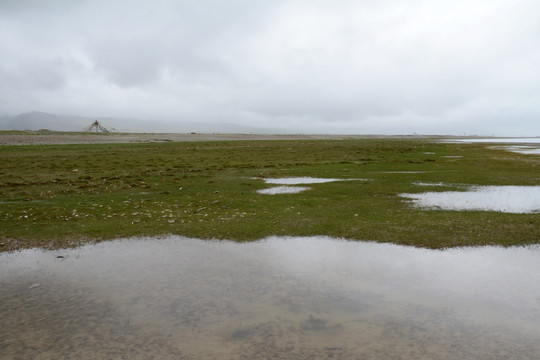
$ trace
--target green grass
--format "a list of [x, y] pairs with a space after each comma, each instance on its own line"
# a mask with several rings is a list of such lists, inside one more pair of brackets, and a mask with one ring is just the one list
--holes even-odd
[[[417, 181], [456, 184], [438, 190], [460, 190], [459, 184], [478, 185], [539, 185], [538, 170], [540, 158], [490, 149], [484, 144], [454, 144], [434, 143], [423, 140], [362, 140], [228, 141], [187, 143], [100, 144], [25, 146], [0, 146], [0, 243], [3, 251], [31, 247], [62, 247], [120, 237], [177, 234], [193, 237], [249, 241], [272, 235], [324, 235], [435, 248], [496, 244], [505, 246], [538, 243], [540, 238], [540, 215], [469, 211], [428, 211], [415, 208], [397, 194], [405, 192], [421, 192], [427, 189], [412, 184]], [[296, 194], [270, 195], [257, 194], [256, 190], [268, 187], [263, 181], [253, 177], [287, 177], [291, 176], [331, 177], [347, 179], [362, 178], [368, 181], [351, 181], [309, 185], [312, 190]], [[420, 171], [420, 173], [399, 173], [399, 171]]]

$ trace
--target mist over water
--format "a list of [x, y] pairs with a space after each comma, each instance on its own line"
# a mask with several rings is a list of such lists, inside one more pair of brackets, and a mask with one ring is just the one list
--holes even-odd
[[540, 353], [537, 335], [540, 331], [540, 246], [507, 248], [489, 247], [436, 251], [386, 244], [347, 241], [325, 237], [273, 237], [251, 243], [237, 243], [226, 241], [208, 241], [176, 237], [155, 239], [126, 239], [69, 250], [52, 251], [28, 250], [0, 255], [0, 357], [48, 359], [52, 357], [89, 359], [98, 358], [172, 358], [176, 359], [357, 358], [367, 359], [390, 358], [469, 359], [517, 358], [532, 359]]

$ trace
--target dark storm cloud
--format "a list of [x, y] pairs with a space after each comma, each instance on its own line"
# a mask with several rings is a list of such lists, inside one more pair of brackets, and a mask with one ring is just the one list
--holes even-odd
[[0, 65], [0, 109], [7, 114], [35, 110], [66, 113], [212, 122], [234, 122], [243, 124], [289, 128], [293, 131], [389, 132], [494, 133], [520, 128], [540, 132], [540, 72], [536, 71], [540, 55], [539, 3], [532, 1], [477, 0], [442, 2], [380, 0], [376, 1], [186, 1], [158, 0], [150, 2], [130, 1], [21, 1], [0, 1], [0, 51], [3, 55]]

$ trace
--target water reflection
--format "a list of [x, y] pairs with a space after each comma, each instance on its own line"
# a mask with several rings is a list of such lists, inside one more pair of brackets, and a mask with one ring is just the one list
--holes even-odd
[[[277, 186], [265, 189], [257, 190], [257, 193], [262, 194], [268, 194], [272, 195], [279, 194], [293, 194], [302, 192], [311, 189], [310, 187], [288, 186], [289, 185], [314, 184], [326, 183], [330, 182], [341, 181], [366, 180], [364, 179], [347, 179], [325, 178], [299, 177], [291, 177], [287, 178], [268, 178], [262, 179], [268, 184], [284, 185], [282, 186]], [[257, 177], [252, 179], [258, 179]]]
[[522, 143], [527, 143], [536, 144], [540, 143], [540, 137], [533, 138], [476, 138], [456, 139], [444, 140], [440, 142], [453, 143], [517, 143], [515, 144]]
[[510, 146], [506, 147], [497, 147], [509, 151], [522, 154], [533, 155], [540, 155], [540, 148], [536, 147], [528, 146]]
[[420, 193], [404, 193], [399, 195], [406, 198], [412, 199], [415, 206], [430, 209], [481, 211], [493, 211], [509, 213], [536, 213], [540, 211], [540, 186], [473, 186], [467, 191], [430, 192]]
[[311, 189], [310, 187], [290, 186], [276, 186], [278, 187], [273, 187], [265, 189], [257, 190], [257, 193], [262, 194], [267, 194], [271, 195], [280, 194], [290, 194], [299, 193]]
[[350, 179], [323, 178], [301, 177], [291, 177], [289, 178], [267, 178], [263, 179], [266, 183], [271, 184], [293, 185], [306, 184], [326, 183], [331, 182], [352, 180]]
[[383, 244], [351, 242], [321, 237], [301, 238], [269, 238], [256, 243], [242, 244], [172, 237], [163, 239], [122, 240], [71, 250], [48, 252], [32, 250], [0, 255], [0, 358], [131, 358], [218, 359], [389, 358], [470, 359], [515, 358], [534, 359], [540, 352], [537, 336], [540, 332], [540, 246], [504, 249], [495, 247], [434, 251]]

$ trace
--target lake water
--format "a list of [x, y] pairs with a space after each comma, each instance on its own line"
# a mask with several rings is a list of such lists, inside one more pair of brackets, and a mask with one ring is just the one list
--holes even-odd
[[287, 238], [272, 237], [257, 242], [240, 244], [226, 241], [205, 241], [180, 237], [158, 239], [125, 239], [69, 250], [53, 251], [31, 250], [0, 254], [0, 359], [15, 359], [329, 359], [539, 359], [540, 349], [540, 246], [506, 248], [489, 247], [436, 251], [385, 244], [346, 241], [324, 237]]

